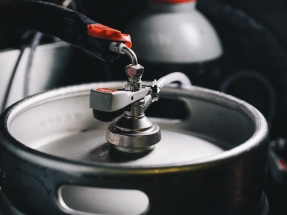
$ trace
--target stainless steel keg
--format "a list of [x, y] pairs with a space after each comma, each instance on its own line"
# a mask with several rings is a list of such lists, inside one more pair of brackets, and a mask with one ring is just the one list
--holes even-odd
[[[110, 82], [75, 86], [58, 89], [27, 98], [13, 105], [1, 115], [0, 128], [0, 185], [2, 190], [0, 204], [6, 215], [15, 214], [40, 215], [62, 215], [66, 214], [85, 215], [108, 214], [228, 214], [268, 214], [268, 205], [263, 192], [267, 169], [268, 131], [267, 123], [261, 113], [245, 102], [225, 94], [193, 86], [170, 85], [162, 90], [160, 100], [151, 106], [155, 108], [150, 119], [161, 127], [162, 139], [153, 150], [138, 154], [130, 154], [117, 151], [106, 141], [106, 130], [109, 124], [95, 120], [89, 105], [89, 94], [91, 89], [99, 87], [115, 88], [123, 86], [124, 82]], [[169, 113], [174, 117], [162, 116], [163, 112]]]

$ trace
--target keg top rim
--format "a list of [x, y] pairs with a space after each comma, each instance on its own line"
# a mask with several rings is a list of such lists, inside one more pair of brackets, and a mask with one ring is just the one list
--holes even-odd
[[[249, 104], [241, 100], [229, 95], [215, 91], [195, 86], [183, 86], [182, 89], [177, 88], [171, 85], [170, 89], [194, 93], [198, 99], [204, 99], [202, 96], [205, 96], [205, 100], [212, 98], [216, 100], [215, 103], [225, 102], [227, 101], [237, 110], [244, 111], [253, 122], [255, 127], [253, 135], [245, 142], [234, 148], [213, 156], [196, 160], [193, 162], [186, 162], [175, 164], [173, 167], [164, 165], [153, 166], [149, 168], [138, 166], [131, 166], [129, 167], [118, 164], [102, 163], [98, 162], [93, 164], [83, 163], [79, 161], [74, 161], [43, 153], [28, 147], [16, 140], [9, 132], [9, 124], [12, 119], [30, 106], [35, 102], [40, 103], [49, 98], [70, 97], [77, 95], [85, 95], [88, 91], [94, 87], [95, 83], [65, 87], [34, 95], [24, 99], [7, 108], [2, 114], [0, 120], [0, 144], [6, 148], [10, 152], [24, 159], [28, 159], [31, 161], [40, 162], [41, 159], [45, 165], [49, 166], [52, 168], [60, 168], [60, 164], [71, 165], [78, 168], [81, 167], [81, 171], [86, 172], [95, 172], [106, 174], [144, 174], [167, 173], [198, 170], [199, 169], [211, 168], [224, 162], [228, 162], [249, 151], [259, 146], [262, 142], [266, 142], [268, 139], [268, 128], [266, 120], [258, 110]], [[123, 85], [125, 82], [107, 82], [111, 85]], [[107, 83], [96, 83], [99, 84], [108, 84]]]

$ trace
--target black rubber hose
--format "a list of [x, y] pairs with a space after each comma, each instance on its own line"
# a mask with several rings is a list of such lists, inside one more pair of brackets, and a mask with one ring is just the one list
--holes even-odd
[[34, 55], [36, 48], [39, 44], [41, 40], [42, 36], [42, 33], [38, 32], [37, 32], [34, 37], [30, 47], [30, 52], [28, 60], [25, 74], [24, 89], [24, 97], [30, 96], [29, 95], [30, 78], [32, 65], [33, 63]]
[[21, 59], [24, 51], [23, 50], [19, 50], [21, 51], [19, 56], [18, 57], [18, 58], [14, 67], [10, 78], [9, 81], [8, 85], [6, 89], [6, 92], [5, 92], [2, 104], [0, 111], [0, 114], [4, 111], [7, 105], [7, 104], [9, 97], [9, 96], [12, 86], [16, 73], [17, 70]]
[[53, 4], [44, 2], [27, 1], [16, 5], [11, 12], [11, 18], [10, 16], [11, 25], [20, 26], [30, 29], [36, 30], [45, 34], [54, 36], [59, 38], [64, 41], [82, 49], [89, 54], [95, 57], [106, 61], [111, 62], [118, 58], [119, 54], [116, 53], [109, 50], [109, 46], [112, 41], [100, 39], [87, 35], [87, 25], [96, 23], [82, 14], [72, 10]]

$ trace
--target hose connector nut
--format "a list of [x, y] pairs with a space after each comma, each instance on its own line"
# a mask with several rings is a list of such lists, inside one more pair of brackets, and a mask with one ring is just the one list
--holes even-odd
[[138, 64], [135, 66], [134, 66], [131, 64], [130, 64], [126, 66], [126, 74], [129, 76], [142, 76], [144, 73], [144, 67], [142, 65]]
[[126, 72], [128, 80], [128, 85], [130, 86], [130, 90], [133, 92], [138, 91], [141, 89], [142, 83], [141, 79], [143, 74], [144, 74], [144, 67], [139, 64], [135, 65], [129, 64], [130, 65], [126, 66]]

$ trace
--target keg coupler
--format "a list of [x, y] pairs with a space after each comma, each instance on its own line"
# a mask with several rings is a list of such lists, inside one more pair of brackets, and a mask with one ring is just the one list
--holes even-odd
[[122, 43], [113, 42], [110, 46], [110, 50], [122, 54], [127, 54], [131, 59], [132, 63], [126, 66], [127, 83], [122, 89], [95, 88], [91, 90], [90, 99], [90, 106], [93, 110], [93, 114], [96, 119], [103, 121], [111, 121], [118, 117], [120, 118], [109, 125], [106, 136], [107, 141], [113, 145], [115, 149], [123, 152], [132, 153], [138, 153], [152, 150], [157, 143], [161, 140], [161, 134], [159, 126], [148, 119], [145, 115], [145, 110], [154, 102], [158, 100], [159, 95], [161, 88], [165, 85], [176, 81], [181, 83], [190, 85], [189, 79], [183, 73], [175, 72], [163, 77], [157, 81], [155, 80], [148, 86], [142, 85], [142, 77], [144, 73], [144, 67], [138, 63], [135, 53], [129, 48]]

